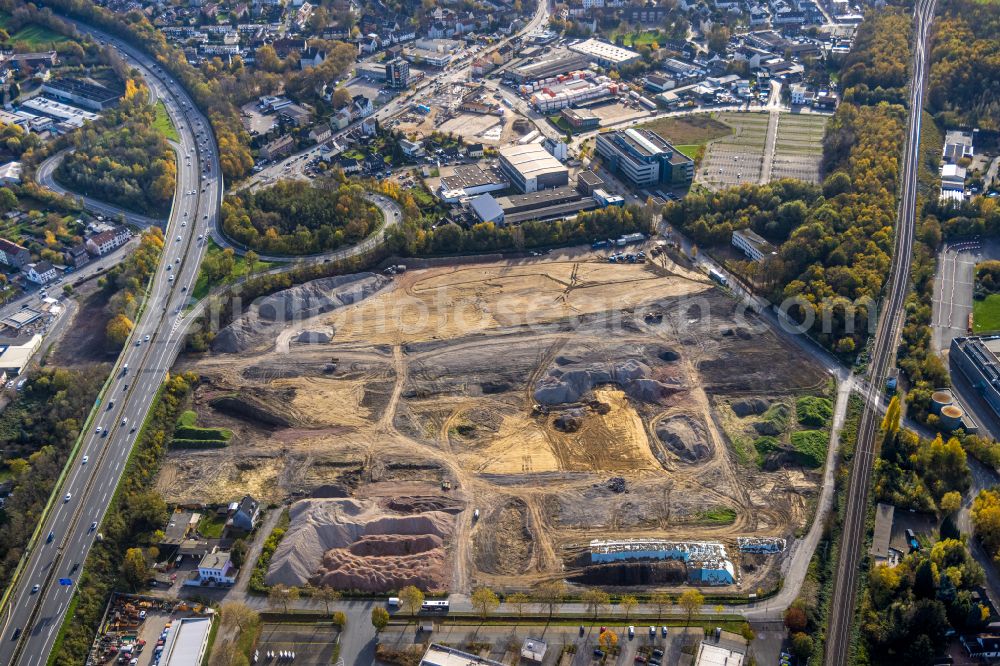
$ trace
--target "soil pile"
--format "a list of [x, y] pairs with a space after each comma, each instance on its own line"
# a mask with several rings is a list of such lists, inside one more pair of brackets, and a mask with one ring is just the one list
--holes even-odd
[[429, 511], [404, 515], [388, 514], [374, 502], [349, 499], [310, 499], [297, 502], [290, 508], [290, 527], [274, 554], [266, 578], [266, 583], [299, 586], [309, 583], [341, 589], [377, 593], [414, 585], [429, 591], [441, 591], [446, 588], [449, 569], [445, 547], [454, 530], [454, 516], [442, 511]]
[[734, 401], [731, 406], [734, 413], [741, 418], [744, 418], [751, 415], [760, 415], [766, 412], [770, 404], [767, 400], [760, 398], [749, 398], [741, 400]]
[[296, 342], [307, 344], [318, 344], [329, 343], [332, 339], [333, 334], [331, 330], [302, 330], [296, 338]]
[[503, 575], [515, 575], [523, 573], [528, 569], [532, 555], [533, 545], [532, 535], [527, 526], [527, 507], [524, 501], [519, 498], [512, 498], [501, 506], [491, 511], [482, 517], [474, 533], [473, 543], [475, 564], [478, 568], [486, 573]]
[[565, 357], [561, 357], [556, 360], [560, 367], [554, 368], [535, 385], [534, 397], [537, 402], [544, 405], [555, 405], [579, 402], [582, 398], [590, 393], [595, 386], [610, 384], [618, 384], [626, 394], [636, 399], [648, 402], [655, 402], [666, 396], [679, 390], [679, 385], [670, 385], [651, 378], [652, 372], [649, 366], [635, 359], [611, 364], [594, 363], [582, 366]]
[[213, 351], [223, 353], [241, 353], [262, 344], [275, 337], [290, 322], [299, 321], [335, 310], [358, 302], [372, 295], [391, 283], [390, 277], [373, 273], [360, 273], [351, 275], [335, 276], [311, 281], [258, 299], [245, 314], [235, 320], [218, 334], [212, 343]]
[[657, 437], [665, 444], [670, 451], [686, 462], [692, 463], [705, 461], [712, 457], [713, 448], [706, 434], [704, 426], [693, 418], [686, 415], [679, 415], [660, 422], [655, 429]]

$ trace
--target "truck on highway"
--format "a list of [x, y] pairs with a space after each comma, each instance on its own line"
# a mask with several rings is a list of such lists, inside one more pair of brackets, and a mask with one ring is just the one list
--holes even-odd
[[885, 384], [885, 388], [887, 395], [894, 395], [898, 386], [898, 379], [899, 371], [897, 367], [893, 367], [888, 372]]

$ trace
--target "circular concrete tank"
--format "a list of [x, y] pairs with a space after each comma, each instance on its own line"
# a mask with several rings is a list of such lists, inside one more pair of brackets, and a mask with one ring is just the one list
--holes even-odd
[[948, 430], [956, 430], [962, 426], [963, 411], [960, 407], [953, 405], [946, 405], [941, 409], [940, 420], [942, 427]]
[[940, 414], [944, 407], [953, 403], [953, 399], [949, 391], [935, 391], [931, 397], [931, 408], [933, 413]]

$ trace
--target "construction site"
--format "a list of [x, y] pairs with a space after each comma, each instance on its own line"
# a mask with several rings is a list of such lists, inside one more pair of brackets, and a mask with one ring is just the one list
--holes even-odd
[[[369, 273], [301, 285], [263, 299], [218, 335], [212, 353], [180, 360], [178, 369], [201, 375], [192, 404], [200, 424], [234, 431], [226, 449], [169, 451], [157, 480], [168, 503], [217, 502], [248, 493], [261, 501], [289, 507], [290, 526], [271, 562], [268, 583], [332, 585], [346, 589], [389, 591], [410, 583], [431, 591], [465, 592], [482, 583], [502, 590], [521, 589], [558, 577], [585, 585], [674, 587], [691, 584], [750, 590], [777, 584], [786, 539], [809, 523], [822, 471], [788, 463], [764, 467], [740, 461], [717, 415], [717, 405], [750, 398], [779, 402], [829, 391], [828, 378], [817, 366], [701, 273], [660, 256], [655, 263], [611, 264], [599, 253], [568, 252], [558, 256], [410, 269], [391, 276]], [[641, 539], [685, 556], [593, 558], [595, 538], [620, 543]]]

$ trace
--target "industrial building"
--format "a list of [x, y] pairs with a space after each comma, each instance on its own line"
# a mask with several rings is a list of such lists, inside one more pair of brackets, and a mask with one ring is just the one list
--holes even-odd
[[592, 111], [588, 109], [583, 109], [563, 108], [560, 113], [561, 117], [576, 131], [585, 131], [598, 129], [600, 125], [600, 118]]
[[[953, 337], [950, 347], [949, 359], [953, 361], [998, 417], [1000, 417], [1000, 355], [1000, 335]], [[961, 408], [956, 405], [947, 403], [948, 396], [941, 390], [932, 395], [932, 410], [939, 412], [942, 427], [948, 427], [961, 423], [966, 416]]]
[[695, 666], [742, 666], [745, 662], [747, 651], [747, 640], [738, 634], [722, 631], [717, 629], [713, 637], [702, 641], [699, 645], [697, 654], [694, 662]]
[[589, 70], [580, 70], [556, 77], [551, 77], [540, 81], [535, 84], [522, 84], [519, 89], [522, 94], [530, 94], [529, 101], [539, 112], [546, 113], [585, 103], [606, 98], [611, 99], [616, 97], [622, 88], [619, 83], [606, 76], [597, 76]]
[[592, 195], [594, 190], [600, 188], [605, 184], [603, 179], [591, 170], [582, 170], [577, 175], [577, 189], [584, 195], [588, 196]]
[[690, 183], [693, 177], [694, 167], [693, 159], [682, 154], [656, 133], [648, 130], [630, 128], [626, 130], [606, 132], [598, 135], [596, 145], [597, 153], [603, 158], [610, 169], [626, 178], [634, 186], [640, 188], [658, 184], [680, 185]]
[[463, 198], [502, 190], [509, 187], [509, 181], [500, 173], [496, 170], [488, 167], [484, 169], [474, 165], [463, 165], [455, 168], [453, 175], [442, 177], [438, 193], [440, 198], [447, 203], [456, 203]]
[[516, 189], [523, 193], [532, 193], [541, 190], [564, 186], [568, 184], [568, 169], [541, 146], [537, 144], [527, 144], [504, 147], [500, 149], [499, 166], [500, 171]]
[[633, 560], [676, 560], [685, 562], [689, 581], [694, 584], [719, 585], [733, 584], [736, 579], [734, 566], [728, 557], [724, 545], [718, 542], [683, 542], [654, 539], [627, 539], [625, 540], [594, 540], [590, 541], [591, 560], [593, 564]]
[[748, 228], [732, 231], [732, 245], [743, 251], [751, 261], [758, 261], [776, 254], [776, 249], [770, 242]]
[[870, 548], [870, 552], [876, 564], [884, 563], [894, 567], [902, 554], [890, 547], [895, 509], [894, 505], [881, 502], [877, 504], [872, 544]]
[[[8, 377], [19, 375], [39, 348], [43, 337], [37, 333], [29, 337], [4, 340], [0, 340], [0, 371], [4, 372]], [[40, 313], [36, 313], [36, 320]]]
[[629, 64], [636, 61], [640, 58], [640, 54], [632, 50], [616, 46], [610, 43], [591, 38], [568, 47], [573, 51], [584, 55], [590, 60], [603, 67], [617, 67]]
[[20, 103], [21, 108], [25, 108], [32, 112], [51, 118], [63, 124], [69, 128], [78, 128], [83, 126], [84, 122], [96, 120], [99, 116], [95, 113], [64, 104], [44, 97], [34, 97]]
[[942, 388], [934, 391], [931, 397], [931, 412], [938, 416], [940, 427], [947, 431], [953, 431], [961, 429], [970, 434], [978, 433], [978, 426], [965, 410], [956, 402], [950, 389]]
[[113, 90], [109, 88], [73, 78], [59, 78], [42, 83], [41, 90], [56, 100], [99, 112], [116, 105], [124, 92], [119, 89]]
[[590, 65], [589, 59], [585, 55], [564, 49], [554, 49], [552, 52], [541, 58], [535, 58], [509, 70], [509, 75], [516, 81], [520, 83], [540, 80], [565, 74], [569, 72], [586, 68]]
[[469, 204], [475, 214], [480, 221], [486, 223], [502, 224], [504, 221], [504, 210], [493, 196], [489, 194], [483, 194], [471, 199]]
[[213, 618], [209, 617], [193, 617], [183, 618], [174, 621], [168, 632], [160, 662], [161, 666], [190, 666], [202, 663], [207, 649]]

